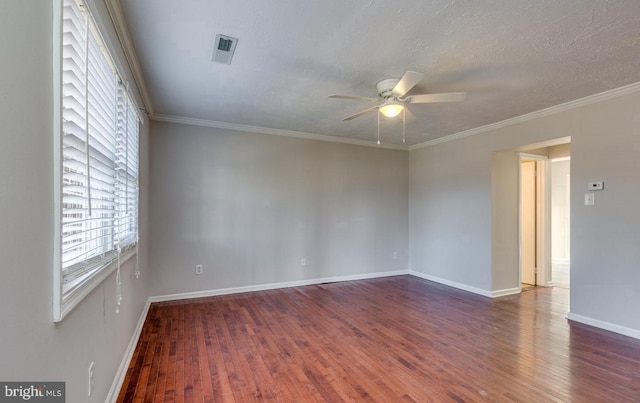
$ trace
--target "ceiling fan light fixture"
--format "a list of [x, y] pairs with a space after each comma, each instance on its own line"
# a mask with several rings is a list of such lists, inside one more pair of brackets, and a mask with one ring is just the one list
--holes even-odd
[[398, 116], [402, 112], [404, 108], [402, 104], [398, 102], [393, 100], [389, 100], [382, 105], [379, 110], [384, 116], [390, 118]]

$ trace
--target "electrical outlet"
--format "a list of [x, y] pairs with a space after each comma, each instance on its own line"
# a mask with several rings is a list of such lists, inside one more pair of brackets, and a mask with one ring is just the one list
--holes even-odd
[[399, 258], [398, 252], [396, 251], [394, 251], [393, 254], [393, 259], [396, 260]]
[[301, 258], [300, 264], [302, 267], [306, 266], [307, 262], [306, 258]]
[[195, 266], [195, 274], [198, 275], [202, 275], [203, 273], [203, 265], [201, 264], [199, 264]]
[[92, 392], [92, 388], [94, 384], [94, 362], [91, 362], [88, 369], [88, 396], [91, 396]]

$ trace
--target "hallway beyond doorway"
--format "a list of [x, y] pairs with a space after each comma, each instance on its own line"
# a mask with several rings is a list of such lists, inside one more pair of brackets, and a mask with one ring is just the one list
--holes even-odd
[[570, 278], [569, 274], [570, 268], [570, 263], [564, 262], [552, 261], [552, 279], [554, 287], [559, 287], [569, 289], [570, 287]]

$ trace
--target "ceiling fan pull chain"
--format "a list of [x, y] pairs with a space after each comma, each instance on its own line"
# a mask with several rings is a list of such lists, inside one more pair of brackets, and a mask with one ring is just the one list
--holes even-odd
[[379, 146], [380, 142], [380, 112], [376, 113], [377, 117], [377, 143]]
[[406, 108], [403, 108], [403, 144], [404, 144], [406, 140], [405, 131], [406, 113]]

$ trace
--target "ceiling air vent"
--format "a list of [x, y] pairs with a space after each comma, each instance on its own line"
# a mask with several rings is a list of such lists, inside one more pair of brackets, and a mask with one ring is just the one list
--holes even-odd
[[238, 39], [219, 34], [215, 37], [215, 44], [213, 54], [213, 61], [219, 63], [230, 64], [237, 45]]

